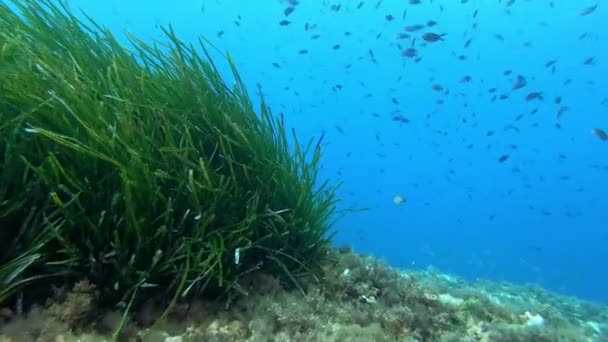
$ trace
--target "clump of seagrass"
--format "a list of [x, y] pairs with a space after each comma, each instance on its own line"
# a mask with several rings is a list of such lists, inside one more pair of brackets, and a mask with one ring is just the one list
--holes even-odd
[[100, 293], [101, 305], [136, 304], [144, 291], [167, 296], [169, 305], [190, 295], [231, 296], [244, 292], [238, 281], [255, 270], [276, 276], [285, 284], [298, 287], [298, 279], [318, 277], [327, 250], [335, 207], [335, 186], [315, 183], [320, 160], [319, 142], [300, 145], [294, 133], [292, 140], [287, 134], [282, 119], [276, 119], [263, 102], [257, 113], [231, 60], [226, 58], [235, 78], [232, 85], [222, 79], [202, 39], [195, 47], [179, 40], [171, 28], [165, 30], [167, 42], [151, 46], [131, 36], [129, 49], [122, 47], [108, 31], [88, 18], [85, 22], [51, 0], [0, 2], [0, 228], [0, 307], [14, 305], [16, 297], [23, 298], [26, 304], [45, 294], [49, 283], [63, 284], [87, 278]]

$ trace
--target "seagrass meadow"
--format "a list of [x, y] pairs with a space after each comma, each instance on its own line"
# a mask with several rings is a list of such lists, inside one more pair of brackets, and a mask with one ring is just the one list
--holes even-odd
[[222, 79], [202, 38], [197, 46], [182, 43], [170, 27], [165, 30], [166, 40], [151, 46], [131, 36], [129, 48], [121, 46], [111, 33], [91, 20], [83, 22], [66, 8], [49, 1], [2, 1], [0, 7], [0, 304], [20, 311], [50, 295], [51, 285], [60, 286], [86, 280], [100, 293], [100, 306], [122, 305], [125, 312], [151, 295], [166, 299], [167, 308], [188, 297], [208, 296], [230, 300], [245, 293], [240, 282], [250, 273], [263, 272], [278, 277], [286, 286], [301, 288], [301, 283], [319, 278], [328, 251], [335, 208], [335, 186], [316, 183], [321, 154], [317, 141], [300, 145], [294, 132], [287, 132], [282, 120], [274, 117], [262, 101], [261, 108], [254, 108], [231, 59], [221, 60], [230, 64], [234, 78], [229, 84]]

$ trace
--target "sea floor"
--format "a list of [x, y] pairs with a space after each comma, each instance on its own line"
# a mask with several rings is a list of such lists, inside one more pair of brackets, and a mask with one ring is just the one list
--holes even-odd
[[[153, 342], [160, 341], [367, 341], [536, 341], [608, 341], [608, 306], [554, 294], [535, 285], [524, 286], [486, 281], [470, 282], [432, 270], [408, 271], [395, 269], [374, 258], [343, 251], [337, 252], [324, 280], [303, 284], [300, 289], [285, 290], [276, 279], [262, 274], [252, 275], [243, 286], [250, 294], [229, 304], [198, 300], [176, 304], [167, 319], [155, 324], [164, 310], [159, 300], [149, 299], [129, 316], [116, 340]], [[32, 309], [18, 318], [8, 308], [0, 308], [0, 341], [110, 341], [123, 317], [121, 311], [103, 311], [95, 308], [95, 287], [83, 280], [71, 290], [60, 293], [45, 306]]]

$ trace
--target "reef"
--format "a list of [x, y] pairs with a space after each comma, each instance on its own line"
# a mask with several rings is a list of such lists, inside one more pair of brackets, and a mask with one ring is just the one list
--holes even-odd
[[[319, 283], [302, 284], [304, 292], [282, 288], [279, 279], [260, 273], [250, 273], [245, 289], [250, 293], [229, 304], [224, 301], [194, 300], [177, 303], [163, 322], [155, 324], [166, 304], [162, 298], [148, 298], [129, 318], [117, 340], [124, 341], [448, 341], [600, 341], [608, 339], [608, 307], [558, 295], [533, 285], [523, 286], [483, 281], [472, 283], [434, 270], [414, 271], [397, 270], [372, 257], [359, 255], [346, 249], [331, 251], [326, 277]], [[65, 341], [108, 341], [121, 320], [122, 314], [120, 310], [101, 310], [94, 305], [98, 295], [94, 286], [86, 281], [75, 283], [72, 289], [57, 289], [56, 294], [49, 302], [18, 318], [14, 318], [0, 329], [6, 341], [60, 340]]]

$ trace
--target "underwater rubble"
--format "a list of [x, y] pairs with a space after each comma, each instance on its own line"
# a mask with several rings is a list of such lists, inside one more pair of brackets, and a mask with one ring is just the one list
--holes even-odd
[[[373, 341], [607, 341], [608, 307], [555, 294], [533, 285], [523, 286], [485, 281], [469, 282], [431, 269], [423, 271], [405, 271], [393, 268], [375, 258], [356, 254], [347, 249], [332, 251], [332, 262], [327, 267], [327, 276], [318, 283], [303, 283], [302, 291], [284, 289], [276, 278], [263, 274], [251, 274], [245, 288], [248, 294], [230, 303], [198, 300], [178, 303], [163, 323], [154, 323], [160, 316], [166, 303], [150, 298], [130, 316], [118, 340], [125, 341]], [[74, 285], [71, 291], [57, 290], [55, 298], [44, 306], [33, 309], [22, 317], [12, 318], [0, 328], [2, 341], [109, 341], [121, 318], [121, 311], [101, 311], [95, 307], [96, 293], [93, 285], [83, 281]]]

